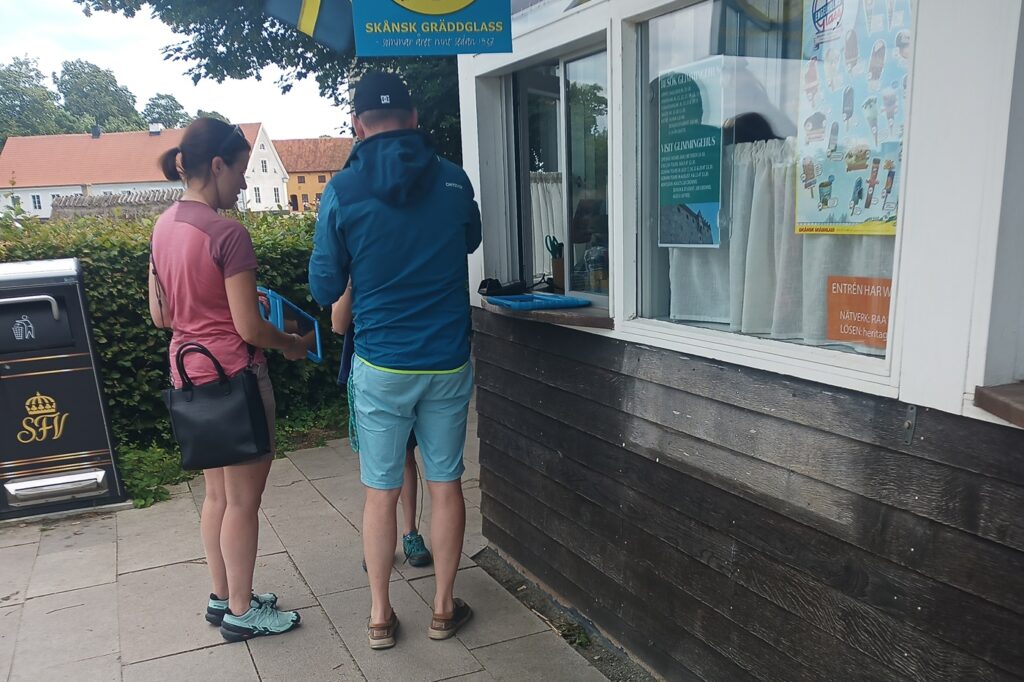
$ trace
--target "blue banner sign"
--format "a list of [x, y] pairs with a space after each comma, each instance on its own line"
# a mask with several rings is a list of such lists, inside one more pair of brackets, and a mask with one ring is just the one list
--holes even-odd
[[512, 51], [511, 30], [511, 0], [353, 0], [353, 13], [357, 56], [400, 56], [490, 53]]

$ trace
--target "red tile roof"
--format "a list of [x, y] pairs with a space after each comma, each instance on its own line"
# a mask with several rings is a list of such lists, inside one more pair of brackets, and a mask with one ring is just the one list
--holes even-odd
[[[37, 187], [156, 182], [167, 181], [158, 166], [159, 156], [165, 151], [178, 145], [183, 136], [184, 129], [165, 129], [157, 136], [145, 131], [114, 133], [103, 133], [95, 139], [89, 134], [54, 135], [9, 138], [0, 154], [0, 190], [8, 189], [13, 178], [16, 187]], [[250, 145], [254, 145], [260, 128], [260, 122], [240, 125]]]
[[294, 172], [337, 171], [343, 167], [347, 160], [354, 143], [353, 138], [325, 138], [274, 140], [273, 144], [285, 167], [286, 171], [290, 174]]

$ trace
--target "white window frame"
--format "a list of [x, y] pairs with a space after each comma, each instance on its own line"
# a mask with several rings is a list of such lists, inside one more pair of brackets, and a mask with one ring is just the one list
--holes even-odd
[[[544, 25], [518, 32], [513, 21], [514, 53], [460, 56], [460, 85], [465, 165], [478, 191], [485, 224], [505, 225], [509, 234], [517, 228], [506, 207], [515, 187], [509, 162], [511, 139], [503, 125], [507, 112], [494, 84], [502, 76], [593, 43], [604, 33], [609, 57], [609, 166], [612, 170], [609, 203], [610, 311], [615, 321], [615, 329], [589, 332], [894, 398], [952, 413], [983, 417], [972, 409], [967, 388], [983, 383], [997, 240], [1000, 227], [1012, 87], [1021, 17], [1021, 0], [990, 0], [982, 11], [965, 12], [958, 0], [918, 0], [915, 49], [898, 232], [896, 240], [889, 348], [884, 359], [638, 318], [638, 227], [640, 223], [638, 114], [639, 26], [647, 20], [701, 2], [697, 0], [593, 0]], [[951, 74], [971, 84], [971, 97], [956, 107], [946, 105]], [[470, 258], [471, 290], [485, 275], [483, 252], [494, 253], [485, 233], [485, 246]], [[952, 146], [961, 165], [975, 169], [968, 181], [946, 171]], [[949, 130], [971, 131], [939, 146], [935, 139], [949, 140]], [[954, 207], [935, 198], [957, 196]], [[985, 80], [972, 77], [971, 73], [987, 73]], [[491, 256], [486, 267], [496, 270]], [[984, 127], [968, 123], [985, 120]]]
[[261, 165], [261, 171], [265, 174], [269, 172], [268, 167], [268, 163], [266, 159], [261, 159], [260, 163]]
[[274, 203], [279, 205], [281, 203], [280, 198], [280, 188], [276, 187], [273, 188], [274, 199]]
[[257, 187], [253, 187], [253, 195], [255, 204], [261, 204], [261, 194], [260, 189], [257, 185]]
[[34, 210], [42, 210], [42, 200], [41, 195], [37, 194], [32, 194], [30, 198], [31, 198], [32, 206]]
[[[567, 88], [569, 83], [567, 68], [569, 64], [598, 54], [604, 54], [606, 59], [610, 59], [607, 49], [607, 43], [602, 44], [599, 40], [590, 45], [550, 58], [544, 63], [559, 65], [559, 94], [557, 111], [558, 129], [556, 136], [558, 140], [558, 164], [563, 177], [563, 192], [561, 208], [561, 216], [564, 221], [566, 245], [572, 246], [570, 236], [572, 228], [571, 194], [568, 188], [570, 156], [570, 135], [568, 115], [568, 97]], [[572, 268], [571, 256], [567, 253], [565, 257], [565, 281], [561, 282], [566, 295], [589, 300], [596, 308], [605, 309], [609, 306], [610, 294], [601, 294], [571, 288], [572, 274], [568, 271]], [[513, 195], [511, 199], [515, 204], [515, 213], [510, 216], [515, 218], [515, 228], [511, 240], [522, 252], [525, 226], [518, 215], [529, 202], [529, 196], [519, 197]], [[510, 176], [516, 184], [521, 180], [520, 175], [524, 170], [517, 149], [510, 148]], [[515, 111], [514, 96], [509, 102], [508, 119], [513, 128], [517, 125], [517, 117], [521, 112]], [[537, 267], [530, 258], [528, 262], [535, 272], [523, 272], [527, 284], [532, 284]], [[509, 82], [503, 84], [503, 89], [510, 93], [514, 87], [510, 81], [514, 73], [504, 76]], [[612, 192], [610, 167], [606, 195]], [[523, 267], [525, 263], [515, 262], [515, 269]], [[613, 247], [609, 235], [609, 254]]]

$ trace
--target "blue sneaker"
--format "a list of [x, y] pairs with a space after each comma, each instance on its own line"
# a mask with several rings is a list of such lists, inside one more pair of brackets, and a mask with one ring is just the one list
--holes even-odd
[[[216, 595], [211, 593], [209, 599], [205, 617], [210, 624], [219, 627], [228, 608], [228, 599], [221, 600]], [[257, 607], [263, 605], [268, 605], [272, 608], [276, 606], [278, 599], [277, 595], [273, 593], [266, 593], [258, 595], [253, 594], [250, 603], [250, 607]]]
[[425, 567], [432, 564], [432, 556], [430, 552], [426, 547], [422, 536], [416, 531], [412, 531], [402, 537], [403, 550], [405, 555], [406, 560], [410, 566], [417, 567]]
[[298, 626], [301, 619], [300, 614], [294, 611], [279, 611], [268, 605], [262, 604], [258, 606], [252, 606], [246, 613], [239, 616], [232, 614], [229, 609], [225, 614], [220, 629], [222, 636], [229, 642], [238, 642], [247, 640], [255, 637], [282, 634]]

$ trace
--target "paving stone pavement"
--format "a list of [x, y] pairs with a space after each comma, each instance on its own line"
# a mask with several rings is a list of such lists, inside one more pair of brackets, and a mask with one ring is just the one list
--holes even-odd
[[[433, 570], [408, 567], [398, 551], [392, 576], [392, 599], [401, 622], [397, 647], [388, 651], [370, 651], [364, 634], [370, 599], [361, 561], [362, 488], [358, 476], [358, 459], [343, 440], [329, 442], [326, 447], [296, 452], [274, 462], [263, 503], [255, 589], [278, 592], [283, 608], [301, 610], [302, 627], [286, 635], [227, 645], [203, 617], [209, 584], [199, 533], [199, 516], [203, 494], [202, 478], [172, 488], [172, 499], [147, 509], [0, 526], [0, 682], [57, 680], [147, 682], [206, 679], [267, 681], [389, 680], [474, 682], [480, 680], [601, 680], [605, 679], [530, 610], [510, 595], [471, 559], [488, 543], [480, 531], [478, 441], [473, 435], [466, 442], [467, 533], [455, 591], [474, 607], [475, 617], [452, 641], [436, 642], [426, 638], [433, 588]], [[429, 503], [425, 498], [421, 530], [429, 531]]]

